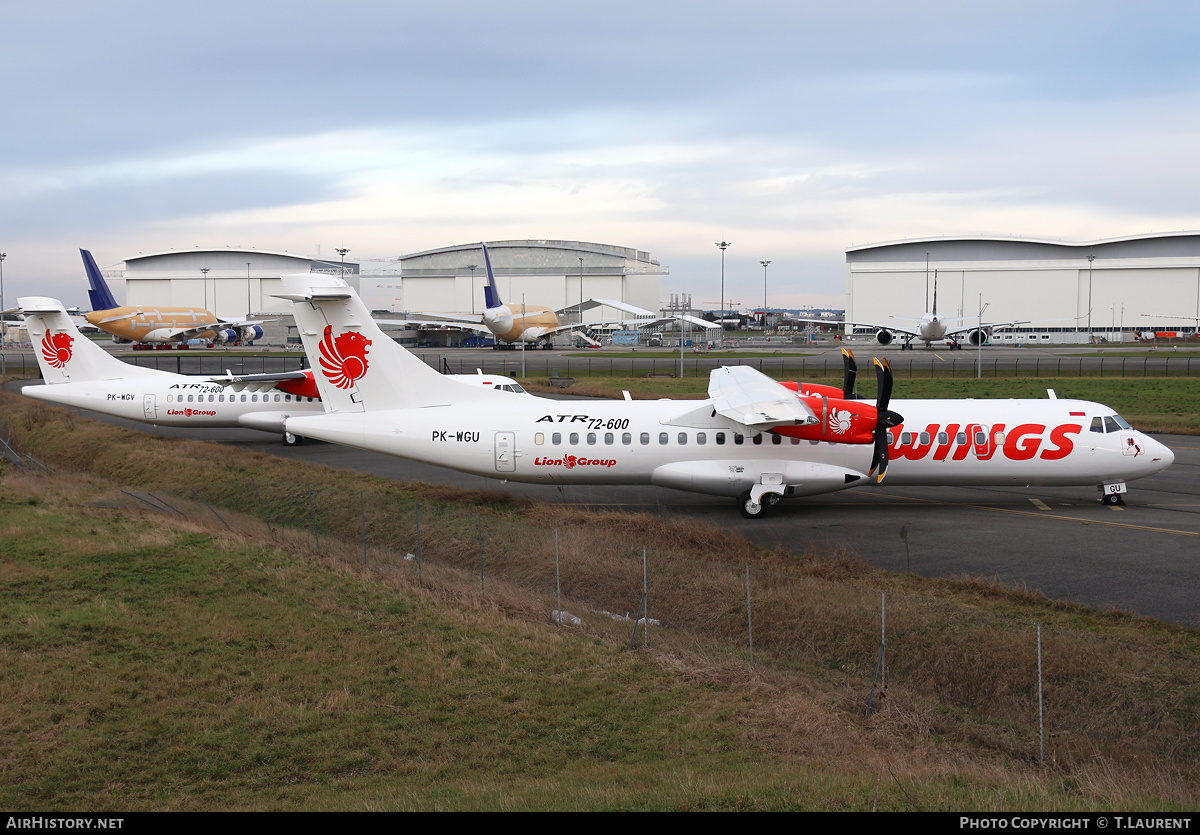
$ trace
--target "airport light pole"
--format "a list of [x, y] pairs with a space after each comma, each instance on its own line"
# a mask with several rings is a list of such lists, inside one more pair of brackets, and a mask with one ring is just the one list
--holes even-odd
[[764, 334], [766, 330], [767, 318], [767, 268], [771, 262], [770, 260], [763, 260], [759, 262], [764, 267], [764, 288], [763, 323]]
[[1090, 253], [1087, 257], [1089, 264], [1089, 285], [1088, 308], [1087, 314], [1088, 320], [1088, 343], [1091, 344], [1093, 339], [1092, 330], [1092, 291], [1093, 263], [1095, 256]]
[[725, 304], [724, 297], [725, 269], [725, 251], [731, 244], [730, 242], [722, 241], [714, 243], [721, 251], [721, 309], [718, 315], [719, 319], [718, 323], [722, 333], [721, 337], [722, 343], [724, 340], [724, 317], [725, 313], [724, 308]]
[[5, 310], [3, 284], [3, 262], [6, 257], [6, 253], [0, 251], [0, 382], [2, 382], [6, 376], [6, 359], [4, 353], [7, 335], [7, 328], [3, 316], [3, 311]]
[[339, 253], [341, 260], [339, 270], [339, 278], [344, 279], [344, 256], [350, 250], [347, 248], [335, 248], [335, 251]]
[[985, 305], [982, 301], [982, 295], [980, 292], [979, 297], [979, 308], [977, 351], [977, 378], [982, 378], [982, 357], [981, 353], [985, 335], [982, 326], [982, 317], [983, 313], [990, 304]]
[[469, 264], [468, 268], [471, 274], [471, 293], [472, 315], [475, 315], [474, 276], [475, 271], [479, 266], [476, 264]]
[[204, 294], [204, 306], [206, 310], [208, 309], [207, 294], [207, 275], [210, 270], [208, 267], [199, 269], [202, 273], [202, 279]]

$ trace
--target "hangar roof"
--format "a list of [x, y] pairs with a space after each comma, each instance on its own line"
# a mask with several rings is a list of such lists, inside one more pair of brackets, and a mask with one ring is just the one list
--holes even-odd
[[[196, 270], [207, 266], [216, 272], [234, 269], [244, 271], [247, 260], [253, 262], [255, 270], [284, 268], [296, 271], [309, 269], [310, 265], [317, 269], [341, 268], [340, 259], [326, 259], [295, 253], [235, 247], [220, 247], [171, 250], [149, 253], [141, 253], [124, 259], [127, 272]], [[348, 274], [356, 274], [359, 270], [358, 262], [347, 260], [343, 265]], [[293, 266], [287, 262], [302, 262]]]
[[975, 261], [998, 260], [1047, 260], [1085, 257], [1089, 255], [1106, 258], [1200, 257], [1200, 231], [1179, 231], [1112, 238], [1081, 242], [1002, 236], [930, 237], [856, 246], [846, 249], [847, 262], [875, 262], [924, 261], [927, 255], [938, 260]]
[[[580, 271], [579, 258], [584, 257], [584, 272], [598, 274], [664, 274], [668, 271], [648, 252], [626, 247], [589, 242], [539, 239], [487, 241], [495, 272], [501, 275], [576, 274]], [[408, 254], [400, 257], [403, 276], [442, 275], [469, 275], [469, 264], [475, 264], [478, 271], [483, 268], [480, 244], [474, 242]]]

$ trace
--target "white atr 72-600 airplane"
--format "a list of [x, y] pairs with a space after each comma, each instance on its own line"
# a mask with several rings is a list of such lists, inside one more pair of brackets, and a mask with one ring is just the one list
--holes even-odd
[[[285, 421], [291, 416], [326, 413], [313, 380], [313, 370], [268, 374], [213, 377], [189, 376], [131, 365], [116, 359], [79, 332], [60, 301], [44, 297], [23, 297], [17, 301], [25, 319], [45, 385], [23, 387], [22, 393], [33, 398], [150, 424], [193, 428], [240, 427], [281, 433], [288, 445], [299, 443], [301, 438], [285, 431]], [[524, 393], [517, 383], [501, 376], [477, 374], [451, 376], [460, 387]]]
[[889, 410], [891, 371], [877, 360], [881, 400], [875, 405], [846, 397], [840, 388], [806, 385], [795, 391], [745, 366], [724, 367], [711, 372], [708, 401], [565, 401], [520, 397], [499, 402], [487, 392], [449, 382], [381, 332], [354, 291], [339, 278], [314, 274], [283, 277], [284, 297], [293, 301], [295, 317], [328, 414], [288, 417], [285, 428], [291, 433], [412, 459], [498, 479], [540, 483], [645, 484], [733, 497], [744, 516], [759, 517], [781, 498], [843, 490], [881, 479], [885, 470], [897, 485], [1097, 485], [1108, 501], [1119, 502], [1127, 481], [1156, 473], [1173, 463], [1172, 451], [1133, 429], [1105, 405], [1076, 400], [916, 400], [896, 403], [903, 416]]

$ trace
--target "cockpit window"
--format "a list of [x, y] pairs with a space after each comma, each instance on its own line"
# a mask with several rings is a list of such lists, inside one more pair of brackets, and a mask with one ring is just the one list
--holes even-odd
[[1111, 433], [1120, 431], [1120, 427], [1116, 420], [1111, 416], [1104, 417], [1105, 431]]
[[1113, 415], [1112, 417], [1121, 429], [1128, 430], [1132, 430], [1132, 426], [1119, 415]]
[[1097, 416], [1092, 418], [1090, 427], [1090, 431], [1096, 433], [1104, 433], [1105, 431], [1102, 417]]

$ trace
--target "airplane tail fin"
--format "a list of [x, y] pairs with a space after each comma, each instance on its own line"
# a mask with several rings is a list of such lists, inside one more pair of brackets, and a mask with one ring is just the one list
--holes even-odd
[[485, 244], [481, 243], [484, 257], [487, 276], [487, 281], [484, 288], [485, 298], [485, 309], [491, 309], [501, 307], [503, 303], [500, 297], [496, 283], [488, 249]]
[[90, 251], [84, 249], [80, 249], [88, 279], [90, 288], [88, 292], [93, 311], [111, 310], [119, 306], [100, 272], [96, 263]]
[[275, 295], [292, 301], [298, 330], [313, 369], [315, 382], [328, 412], [347, 413], [485, 402], [492, 405], [495, 401], [490, 391], [447, 378], [402, 347], [382, 331], [353, 289], [340, 278], [321, 274], [298, 274], [281, 277], [284, 292]]
[[73, 322], [60, 301], [46, 297], [20, 297], [17, 302], [25, 320], [43, 379], [48, 384], [95, 381], [156, 374], [160, 372], [127, 364], [112, 356], [81, 333]]

